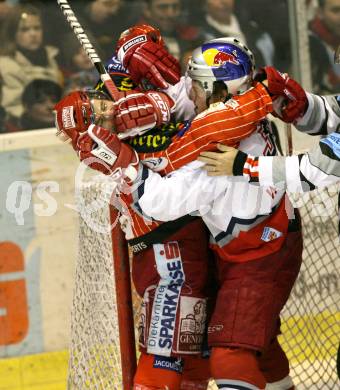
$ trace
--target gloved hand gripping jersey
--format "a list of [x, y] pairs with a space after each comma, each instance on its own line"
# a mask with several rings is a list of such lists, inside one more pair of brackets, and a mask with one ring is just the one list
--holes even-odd
[[305, 92], [298, 82], [291, 78], [286, 74], [281, 73], [271, 66], [267, 66], [260, 69], [254, 79], [261, 82], [267, 79], [267, 85], [266, 87], [273, 100], [273, 104], [275, 110], [273, 114], [287, 123], [291, 123], [297, 120], [298, 118], [303, 116], [308, 107], [308, 100]]

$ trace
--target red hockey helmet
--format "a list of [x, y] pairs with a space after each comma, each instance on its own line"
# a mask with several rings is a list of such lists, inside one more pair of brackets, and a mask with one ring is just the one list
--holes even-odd
[[164, 46], [164, 42], [161, 36], [161, 34], [159, 30], [150, 25], [146, 24], [140, 24], [132, 27], [126, 30], [121, 34], [117, 44], [116, 53], [120, 48], [120, 47], [133, 38], [140, 35], [146, 35], [148, 39], [162, 46]]
[[86, 131], [91, 123], [94, 123], [94, 115], [91, 103], [91, 99], [95, 98], [100, 99], [110, 99], [105, 93], [94, 90], [90, 90], [88, 91], [73, 91], [56, 104], [54, 108], [55, 112], [55, 124], [58, 131], [56, 135], [64, 141], [71, 140], [73, 147], [75, 147], [80, 133], [82, 133]]

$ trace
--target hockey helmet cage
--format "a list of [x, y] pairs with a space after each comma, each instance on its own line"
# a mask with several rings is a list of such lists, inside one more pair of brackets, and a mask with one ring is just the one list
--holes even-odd
[[94, 122], [94, 114], [91, 102], [93, 98], [110, 100], [110, 98], [103, 92], [95, 90], [88, 90], [86, 91], [75, 91], [70, 93], [57, 103], [54, 108], [55, 112], [55, 124], [58, 131], [57, 135], [67, 140], [67, 138], [73, 138], [72, 134], [76, 132], [81, 133], [87, 130], [90, 124]]
[[210, 40], [194, 50], [191, 57], [188, 62], [187, 71], [187, 75], [193, 80], [199, 81], [209, 97], [212, 94], [215, 81], [222, 81], [226, 84], [229, 93], [233, 95], [246, 91], [250, 86], [255, 68], [255, 62], [253, 53], [241, 42], [238, 39], [231, 37]]

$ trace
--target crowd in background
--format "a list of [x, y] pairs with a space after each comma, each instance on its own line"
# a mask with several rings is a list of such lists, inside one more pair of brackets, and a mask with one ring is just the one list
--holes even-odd
[[[106, 61], [111, 57], [120, 33], [133, 24], [145, 22], [159, 28], [169, 51], [180, 60], [184, 73], [187, 60], [192, 50], [206, 40], [224, 36], [236, 36], [246, 43], [255, 54], [257, 66], [272, 65], [284, 72], [291, 72], [292, 63], [287, 0], [70, 0], [71, 5], [102, 59]], [[72, 89], [93, 87], [99, 77], [64, 18], [55, 0], [34, 1], [0, 0], [0, 132], [46, 128], [54, 126], [53, 105]], [[309, 37], [313, 91], [317, 93], [340, 93], [340, 66], [333, 63], [334, 50], [340, 43], [340, 0], [306, 0], [309, 12]]]

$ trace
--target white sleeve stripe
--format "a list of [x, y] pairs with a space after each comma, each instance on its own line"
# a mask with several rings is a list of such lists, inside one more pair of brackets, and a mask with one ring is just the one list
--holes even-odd
[[[207, 118], [214, 115], [219, 114], [226, 110], [230, 112], [230, 111], [235, 112], [235, 116], [231, 116], [223, 119], [222, 121], [230, 121], [234, 120], [240, 117], [240, 114], [237, 114], [236, 111], [240, 111], [236, 109], [230, 109], [226, 107], [225, 108], [206, 113], [205, 115], [200, 118], [196, 118], [193, 120], [197, 123], [198, 123], [202, 121], [205, 123]], [[262, 100], [263, 99], [259, 98], [251, 101], [242, 105], [242, 109], [249, 105]], [[258, 108], [257, 108], [253, 110], [242, 114], [242, 118], [258, 111]], [[196, 130], [206, 126], [211, 125], [211, 121], [208, 124], [198, 125], [197, 129], [195, 129], [196, 132]], [[270, 106], [273, 104], [271, 103], [266, 103], [265, 106]], [[222, 122], [215, 120], [213, 123], [218, 122]]]
[[306, 112], [302, 118], [298, 119], [297, 124], [298, 125], [304, 126], [307, 125], [310, 119], [312, 113], [314, 109], [314, 97], [316, 97], [317, 96], [310, 94], [312, 93], [306, 93], [306, 94], [308, 101], [308, 108]]
[[299, 160], [298, 156], [288, 156], [285, 160], [286, 178], [288, 191], [295, 192], [303, 192], [303, 189], [301, 181], [300, 172]]
[[[182, 155], [176, 159], [172, 159], [173, 164], [188, 157], [189, 156], [196, 153], [197, 149], [191, 149], [187, 154], [183, 155]], [[187, 146], [195, 142], [201, 138], [205, 138], [207, 136], [205, 135], [204, 135], [200, 137], [178, 149], [171, 153], [168, 153], [170, 157], [173, 153], [177, 152]], [[211, 143], [210, 139], [204, 144], [200, 145], [200, 150], [202, 150], [207, 146], [211, 144]], [[223, 142], [223, 140], [222, 133], [226, 131], [216, 131], [218, 132], [210, 133], [211, 134], [220, 133], [221, 135], [220, 140], [222, 140], [218, 142]], [[250, 135], [254, 132], [254, 130], [250, 130], [250, 131], [242, 136], [245, 138]], [[228, 137], [228, 141], [230, 141], [234, 139], [239, 139], [240, 137], [241, 136], [237, 136], [233, 137]], [[244, 126], [240, 126], [227, 130], [233, 130], [239, 128]]]
[[[192, 144], [196, 144], [199, 139], [208, 137], [209, 136], [220, 133], [221, 134], [220, 138], [221, 140], [224, 138], [223, 135], [234, 130], [249, 126], [250, 125], [254, 123], [255, 122], [250, 121], [243, 124], [239, 126], [234, 127], [230, 127], [222, 130], [220, 129], [214, 132], [204, 133], [202, 136], [195, 138], [191, 141], [186, 143], [179, 148], [175, 149], [174, 151], [169, 153], [169, 157], [170, 156], [174, 153], [178, 153], [181, 149], [186, 148], [190, 145]], [[201, 130], [206, 127], [213, 127], [213, 125], [220, 123], [226, 122], [226, 118], [221, 120], [216, 121], [200, 126], [192, 131], [186, 133], [183, 137], [183, 139], [186, 135], [187, 134], [191, 133], [189, 134], [191, 135], [195, 133], [195, 131]], [[238, 135], [234, 137], [228, 137], [228, 140], [236, 139], [245, 138], [246, 135], [242, 135], [242, 138]], [[257, 111], [255, 110], [251, 112], [243, 116], [245, 116], [253, 113]], [[254, 128], [250, 133], [256, 130]]]
[[319, 132], [325, 120], [326, 116], [325, 104], [322, 98], [319, 96], [307, 93], [308, 103], [308, 107], [307, 111], [303, 117], [297, 121], [296, 126], [300, 131], [312, 134]]
[[258, 168], [259, 176], [259, 182], [261, 186], [272, 186], [274, 185], [273, 180], [273, 167], [272, 169], [273, 161], [273, 157], [265, 156], [267, 157], [261, 157], [260, 155], [258, 164], [259, 164]]

